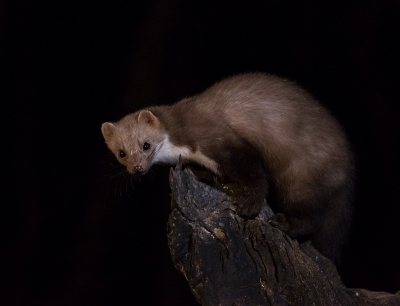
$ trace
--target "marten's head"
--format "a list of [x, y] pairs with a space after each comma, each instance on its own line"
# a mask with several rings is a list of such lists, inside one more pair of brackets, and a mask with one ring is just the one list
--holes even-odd
[[144, 110], [128, 115], [116, 123], [111, 123], [107, 122], [103, 124], [101, 129], [106, 143], [109, 148], [115, 155], [117, 159], [121, 164], [125, 165], [129, 173], [134, 174], [145, 174], [150, 169], [164, 139], [165, 135], [163, 127], [159, 120], [148, 110]]

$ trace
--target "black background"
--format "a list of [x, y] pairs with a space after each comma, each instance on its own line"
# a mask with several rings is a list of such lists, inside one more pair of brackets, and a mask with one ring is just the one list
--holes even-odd
[[117, 120], [125, 114], [149, 105], [172, 103], [186, 96], [198, 93], [222, 78], [241, 72], [264, 71], [293, 79], [316, 96], [343, 124], [357, 156], [357, 189], [355, 193], [355, 213], [350, 246], [345, 251], [343, 264], [339, 271], [346, 286], [394, 293], [400, 289], [400, 215], [399, 170], [400, 6], [399, 1], [244, 1], [240, 3], [229, 1], [107, 1], [0, 1], [1, 137], [1, 213], [1, 305], [197, 305], [184, 278], [175, 270], [169, 255], [166, 234], [166, 224], [169, 212], [168, 168], [155, 167], [151, 176], [133, 184], [134, 190], [115, 175], [117, 163], [105, 145], [100, 130], [102, 122]]

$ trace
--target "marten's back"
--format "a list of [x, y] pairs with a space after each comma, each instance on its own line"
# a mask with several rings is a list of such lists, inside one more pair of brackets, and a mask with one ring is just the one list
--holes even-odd
[[179, 102], [180, 107], [187, 108], [193, 117], [192, 124], [213, 118], [215, 129], [223, 132], [229, 127], [249, 142], [263, 155], [269, 170], [285, 202], [300, 201], [310, 198], [321, 197], [321, 192], [326, 195], [351, 179], [352, 158], [346, 138], [339, 124], [313, 97], [292, 82], [273, 76], [258, 73], [237, 76], [221, 81], [199, 95]]
[[210, 116], [217, 120], [222, 133], [227, 125], [260, 152], [276, 189], [280, 205], [290, 226], [287, 232], [291, 237], [308, 236], [321, 252], [337, 262], [340, 260], [340, 251], [347, 240], [352, 215], [351, 200], [353, 181], [353, 157], [343, 130], [337, 121], [309, 94], [293, 83], [276, 77], [262, 74], [246, 74], [228, 79], [216, 84], [193, 100], [196, 111], [206, 118]]

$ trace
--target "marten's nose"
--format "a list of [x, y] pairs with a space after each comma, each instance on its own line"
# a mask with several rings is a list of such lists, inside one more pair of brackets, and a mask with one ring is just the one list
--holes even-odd
[[138, 166], [134, 166], [134, 170], [137, 172], [142, 172], [143, 171], [143, 167], [140, 165], [136, 165]]

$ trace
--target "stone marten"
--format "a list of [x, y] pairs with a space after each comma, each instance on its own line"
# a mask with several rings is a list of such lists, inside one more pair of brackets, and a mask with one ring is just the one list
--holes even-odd
[[315, 247], [323, 254], [337, 262], [340, 257], [340, 250], [346, 240], [351, 220], [351, 194], [353, 182], [353, 157], [344, 133], [337, 121], [308, 93], [292, 82], [273, 76], [260, 73], [237, 75], [217, 83], [199, 95], [186, 98], [171, 106], [155, 106], [128, 115], [116, 123], [103, 123], [102, 133], [109, 148], [130, 174], [145, 174], [154, 163], [176, 164], [180, 155], [184, 161], [195, 162], [209, 169], [224, 181], [235, 182], [241, 191], [241, 196], [236, 199], [237, 213], [246, 218], [253, 218], [257, 216], [268, 190], [275, 190], [279, 212], [269, 222], [280, 228], [293, 238], [309, 237]]

